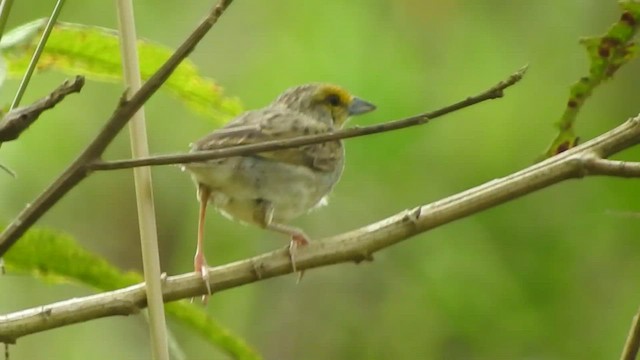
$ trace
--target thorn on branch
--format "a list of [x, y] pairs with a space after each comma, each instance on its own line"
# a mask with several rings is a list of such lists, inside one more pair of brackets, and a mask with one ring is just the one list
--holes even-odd
[[129, 94], [129, 88], [128, 88], [124, 90], [119, 99], [118, 104], [118, 108], [124, 107], [128, 102]]
[[415, 225], [420, 217], [422, 210], [422, 208], [423, 207], [419, 206], [411, 210], [406, 210], [406, 212], [403, 218], [403, 221], [408, 222], [410, 222]]
[[370, 262], [374, 261], [373, 253], [372, 253], [368, 251], [364, 251], [366, 252], [361, 252], [354, 260], [355, 263], [358, 264], [365, 261]]
[[43, 306], [41, 309], [40, 315], [46, 318], [50, 317], [52, 312], [52, 309], [48, 307]]
[[256, 263], [256, 262], [252, 260], [251, 263], [251, 272], [253, 273], [257, 280], [261, 280], [263, 277], [264, 270], [264, 266], [262, 262]]
[[73, 81], [67, 80], [47, 96], [30, 105], [12, 110], [7, 113], [0, 122], [0, 143], [17, 139], [23, 131], [24, 131], [37, 120], [41, 113], [56, 106], [60, 102], [68, 95], [72, 93], [78, 92], [83, 88], [85, 81], [83, 76], [76, 76]]

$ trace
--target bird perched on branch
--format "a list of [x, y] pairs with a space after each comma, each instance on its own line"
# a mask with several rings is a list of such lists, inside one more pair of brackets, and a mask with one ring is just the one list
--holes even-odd
[[[289, 221], [326, 202], [326, 197], [341, 176], [344, 164], [344, 150], [342, 142], [338, 140], [292, 148], [194, 163], [185, 165], [197, 185], [197, 197], [200, 202], [197, 247], [194, 259], [195, 271], [202, 275], [210, 292], [207, 279], [207, 266], [203, 249], [204, 225], [207, 203], [211, 204], [227, 217], [290, 236], [289, 252], [293, 270], [297, 272], [295, 258], [296, 247], [307, 245], [310, 238], [300, 229], [285, 224]], [[308, 84], [288, 89], [267, 107], [242, 114], [223, 127], [207, 135], [192, 145], [192, 152], [201, 151], [330, 132], [341, 128], [350, 116], [366, 113], [375, 110], [374, 105], [352, 95], [341, 87], [327, 84]]]

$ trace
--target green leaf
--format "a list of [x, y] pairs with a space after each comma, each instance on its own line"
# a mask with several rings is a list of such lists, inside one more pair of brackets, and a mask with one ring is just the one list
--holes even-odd
[[39, 230], [28, 231], [6, 254], [4, 258], [8, 271], [27, 273], [51, 282], [69, 282], [90, 285], [93, 289], [108, 291], [132, 285], [142, 281], [142, 276], [133, 272], [123, 272], [115, 268], [102, 258], [81, 248], [73, 238], [64, 234], [49, 230]]
[[623, 0], [619, 2], [623, 12], [619, 20], [611, 26], [607, 33], [601, 36], [582, 39], [581, 44], [585, 46], [590, 60], [589, 75], [583, 77], [571, 86], [569, 96], [565, 110], [560, 118], [555, 124], [560, 132], [546, 151], [545, 157], [550, 157], [567, 150], [577, 145], [578, 139], [573, 128], [578, 114], [586, 100], [591, 96], [593, 91], [603, 82], [611, 78], [625, 64], [637, 56], [638, 48], [633, 39], [637, 32], [640, 25], [640, 5], [639, 1]]
[[[97, 255], [82, 249], [74, 239], [67, 235], [51, 230], [38, 229], [29, 231], [7, 252], [4, 258], [6, 265], [7, 271], [27, 273], [50, 282], [66, 282], [82, 284], [98, 290], [107, 291], [118, 289], [142, 282], [142, 276], [134, 272], [124, 272], [111, 265], [104, 259]], [[169, 315], [204, 338], [209, 342], [234, 358], [252, 360], [262, 358], [241, 339], [220, 325], [201, 308], [184, 300], [167, 304], [164, 309]]]
[[238, 359], [247, 360], [257, 360], [262, 359], [260, 355], [252, 349], [243, 341], [223, 327], [204, 311], [200, 308], [193, 305], [185, 301], [181, 301], [166, 304], [165, 309], [173, 318], [180, 321], [194, 331], [199, 334], [208, 341], [227, 351], [227, 353], [232, 354]]
[[[119, 39], [116, 30], [93, 26], [59, 22], [54, 26], [37, 66], [38, 71], [53, 69], [72, 75], [81, 74], [90, 79], [101, 81], [115, 82], [121, 80], [122, 74]], [[238, 114], [242, 109], [238, 99], [222, 96], [222, 89], [213, 80], [200, 75], [195, 65], [188, 59], [181, 63], [164, 85], [167, 89], [188, 107], [221, 123]], [[16, 77], [24, 73], [45, 26], [46, 19], [39, 19], [16, 28], [3, 36], [0, 46], [7, 68], [8, 75]], [[148, 79], [170, 56], [173, 52], [170, 48], [145, 40], [139, 39], [138, 46], [141, 73], [144, 80]]]

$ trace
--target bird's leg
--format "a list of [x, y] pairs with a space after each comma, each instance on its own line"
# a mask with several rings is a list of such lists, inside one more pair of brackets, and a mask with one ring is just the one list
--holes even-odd
[[304, 274], [304, 270], [298, 271], [297, 269], [295, 255], [298, 247], [304, 246], [309, 243], [309, 238], [301, 229], [273, 222], [273, 217], [274, 209], [272, 204], [268, 201], [260, 200], [260, 208], [256, 215], [257, 219], [262, 226], [267, 229], [288, 235], [290, 236], [291, 240], [289, 246], [289, 255], [291, 262], [293, 272], [298, 272], [297, 282], [299, 283]]
[[[211, 291], [208, 279], [207, 265], [204, 250], [204, 230], [206, 210], [211, 192], [206, 186], [199, 184], [198, 189], [198, 197], [200, 204], [199, 212], [198, 231], [196, 252], [194, 258], [194, 264], [195, 272], [199, 273], [205, 283], [209, 295], [211, 294]], [[206, 303], [208, 295], [203, 295], [202, 300]]]

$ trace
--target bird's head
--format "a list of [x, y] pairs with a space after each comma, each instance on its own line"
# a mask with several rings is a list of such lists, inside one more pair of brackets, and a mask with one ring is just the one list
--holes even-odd
[[376, 106], [370, 103], [352, 95], [346, 90], [338, 86], [329, 84], [308, 84], [290, 88], [283, 93], [274, 101], [273, 105], [280, 106], [284, 106], [291, 110], [297, 111], [310, 116], [317, 120], [325, 122], [336, 128], [341, 128], [349, 117], [366, 113], [375, 110]]

